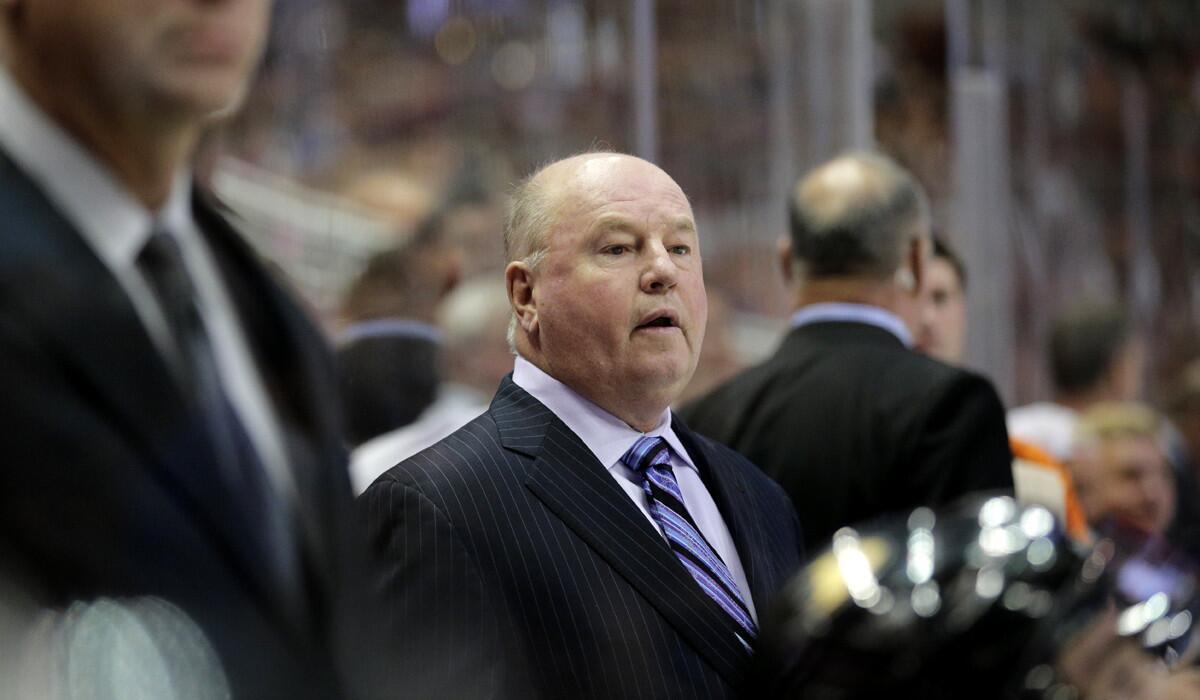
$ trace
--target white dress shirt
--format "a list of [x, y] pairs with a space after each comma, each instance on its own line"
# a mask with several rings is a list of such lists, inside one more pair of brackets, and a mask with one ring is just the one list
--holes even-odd
[[911, 332], [899, 316], [883, 308], [864, 304], [841, 302], [829, 302], [806, 305], [791, 315], [790, 324], [792, 328], [820, 322], [856, 322], [878, 327], [892, 334], [903, 343], [905, 347], [912, 348], [914, 344]]
[[94, 156], [36, 106], [4, 69], [0, 71], [0, 147], [41, 189], [77, 231], [126, 292], [153, 341], [170, 362], [173, 345], [164, 316], [150, 287], [136, 266], [137, 258], [154, 228], [163, 228], [177, 239], [198, 296], [197, 301], [216, 356], [217, 369], [230, 400], [246, 428], [275, 489], [291, 498], [295, 488], [287, 463], [278, 420], [271, 407], [259, 373], [211, 253], [200, 234], [191, 209], [191, 177], [186, 171], [177, 174], [167, 202], [159, 211], [149, 211]]
[[752, 616], [757, 621], [756, 611], [741, 561], [729, 531], [713, 499], [701, 479], [699, 472], [671, 427], [671, 413], [669, 408], [664, 411], [657, 425], [646, 433], [639, 432], [518, 355], [512, 377], [514, 382], [544, 405], [580, 438], [648, 520], [665, 539], [665, 535], [650, 513], [647, 497], [642, 486], [642, 479], [620, 460], [636, 441], [644, 435], [662, 437], [671, 448], [671, 464], [688, 510], [698, 528], [727, 566], [739, 588]]

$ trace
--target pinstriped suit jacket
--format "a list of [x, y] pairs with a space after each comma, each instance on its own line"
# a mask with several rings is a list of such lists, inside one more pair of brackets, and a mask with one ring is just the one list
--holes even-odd
[[[397, 692], [415, 697], [608, 698], [724, 698], [736, 695], [750, 658], [734, 636], [735, 625], [702, 593], [659, 534], [577, 436], [539, 402], [506, 377], [487, 412], [441, 442], [384, 473], [361, 498], [373, 547], [386, 564], [379, 578], [387, 603], [380, 616], [398, 632], [393, 679]], [[800, 563], [799, 529], [794, 511], [783, 491], [738, 454], [695, 434], [676, 420], [673, 426], [701, 473], [735, 540], [757, 608], [765, 613], [767, 600]]]

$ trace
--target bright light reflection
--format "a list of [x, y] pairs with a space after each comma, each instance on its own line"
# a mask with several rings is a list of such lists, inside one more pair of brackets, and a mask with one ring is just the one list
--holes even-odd
[[1052, 542], [1044, 537], [1039, 537], [1030, 543], [1026, 555], [1029, 562], [1035, 569], [1040, 571], [1050, 567], [1054, 562], [1056, 558], [1055, 548]]
[[1032, 539], [1046, 536], [1053, 531], [1055, 523], [1054, 516], [1045, 508], [1038, 506], [1034, 506], [1027, 509], [1020, 517], [1020, 527], [1027, 538]]
[[1185, 610], [1174, 616], [1171, 621], [1169, 631], [1169, 635], [1171, 639], [1177, 639], [1185, 635], [1190, 631], [1192, 624], [1192, 618], [1191, 613]]
[[847, 528], [835, 535], [833, 550], [841, 574], [847, 588], [855, 602], [862, 607], [871, 607], [880, 601], [880, 590], [870, 562], [861, 548], [857, 533]]
[[1001, 571], [995, 568], [987, 567], [978, 571], [975, 587], [976, 594], [986, 599], [993, 599], [1000, 595], [1004, 586], [1004, 577]]
[[1009, 526], [1007, 527], [989, 527], [982, 530], [979, 536], [979, 544], [984, 553], [990, 556], [999, 557], [1010, 555], [1024, 548], [1028, 541], [1024, 534], [1018, 526]]
[[927, 618], [936, 614], [940, 608], [941, 600], [938, 585], [931, 581], [919, 585], [914, 588], [911, 595], [911, 603], [913, 611], [919, 616]]
[[909, 579], [915, 584], [920, 584], [929, 580], [932, 576], [934, 565], [935, 540], [931, 532], [926, 529], [916, 529], [910, 535], [908, 542], [906, 573]]
[[1009, 523], [1015, 514], [1016, 510], [1014, 501], [1008, 497], [994, 497], [985, 502], [979, 513], [979, 524], [983, 529], [997, 527]]

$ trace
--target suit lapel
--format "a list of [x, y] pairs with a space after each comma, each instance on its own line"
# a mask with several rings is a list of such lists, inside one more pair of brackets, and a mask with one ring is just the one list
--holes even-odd
[[505, 378], [491, 407], [504, 446], [533, 458], [533, 464], [525, 483], [528, 489], [647, 600], [710, 664], [733, 683], [739, 683], [747, 655], [737, 639], [735, 623], [698, 587], [659, 534], [578, 437], [538, 401]]
[[246, 585], [270, 609], [278, 602], [256, 573], [262, 566], [244, 546], [237, 520], [225, 516], [227, 499], [205, 465], [216, 459], [201, 422], [192, 415], [159, 349], [155, 346], [122, 286], [67, 220], [29, 179], [0, 151], [0, 221], [0, 248], [6, 252], [0, 273], [0, 297], [28, 326], [42, 352], [56, 359], [76, 382], [80, 396], [96, 404], [96, 411], [111, 420], [112, 428], [145, 451], [147, 468], [194, 521], [207, 527]]
[[716, 454], [712, 454], [702, 446], [699, 439], [678, 416], [673, 415], [672, 428], [696, 463], [702, 478], [719, 509], [733, 539], [757, 609], [761, 612], [777, 590], [783, 574], [775, 563], [781, 557], [773, 555], [774, 549], [760, 518], [756, 516], [763, 505], [751, 496], [744, 474], [727, 460]]
[[333, 375], [323, 370], [314, 351], [323, 340], [314, 336], [282, 291], [255, 262], [256, 255], [217, 210], [217, 204], [198, 191], [194, 201], [194, 210], [198, 226], [212, 251], [272, 405], [278, 416], [289, 468], [297, 488], [298, 507], [296, 515], [299, 521], [304, 555], [309, 561], [309, 574], [326, 586], [334, 544], [323, 539], [319, 534], [331, 530], [319, 525], [332, 517], [328, 499], [342, 494], [329, 493], [326, 465], [346, 462], [340, 446], [325, 444], [318, 436], [338, 434], [338, 428], [329, 421], [332, 411], [319, 408], [332, 405], [334, 388], [319, 385], [319, 378]]

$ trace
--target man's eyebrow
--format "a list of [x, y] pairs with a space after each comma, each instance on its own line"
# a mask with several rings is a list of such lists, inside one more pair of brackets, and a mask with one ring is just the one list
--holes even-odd
[[598, 234], [610, 232], [629, 232], [637, 229], [636, 225], [628, 219], [618, 215], [610, 214], [599, 217], [592, 225], [591, 230]]
[[[618, 231], [635, 231], [640, 227], [624, 216], [613, 214], [607, 214], [596, 219], [592, 226], [592, 230], [599, 232]], [[679, 217], [673, 221], [673, 228], [678, 232], [696, 232], [695, 222], [690, 217]]]

